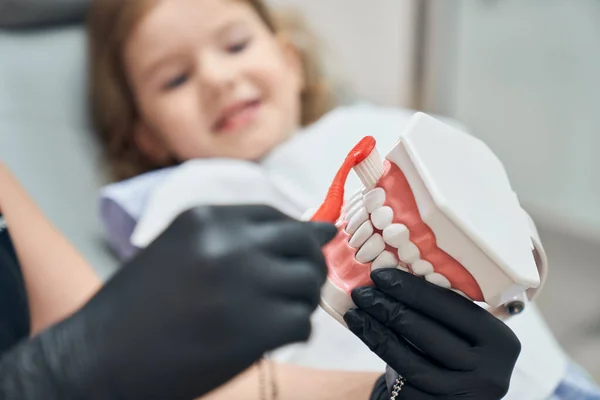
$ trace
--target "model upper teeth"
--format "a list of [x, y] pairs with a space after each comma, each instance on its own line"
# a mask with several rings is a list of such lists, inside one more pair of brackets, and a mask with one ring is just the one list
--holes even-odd
[[378, 257], [385, 249], [385, 242], [380, 234], [375, 233], [371, 236], [359, 250], [356, 254], [356, 260], [361, 263], [367, 263], [372, 261]]
[[367, 240], [373, 235], [374, 231], [373, 226], [370, 221], [367, 220], [358, 228], [349, 241], [349, 245], [354, 248], [359, 248], [364, 245]]
[[369, 220], [369, 216], [364, 207], [362, 207], [351, 215], [350, 219], [346, 228], [346, 231], [350, 234], [354, 234], [363, 223]]
[[[351, 236], [347, 244], [351, 247], [357, 249], [355, 256], [356, 260], [361, 263], [371, 263], [371, 271], [383, 268], [397, 268], [424, 277], [427, 281], [444, 288], [451, 288], [451, 282], [442, 274], [435, 272], [434, 267], [430, 262], [421, 259], [419, 248], [411, 241], [409, 228], [403, 224], [393, 222], [394, 212], [391, 207], [385, 206], [386, 194], [383, 188], [374, 188], [364, 195], [359, 191], [344, 206], [344, 217], [347, 221], [346, 232]], [[392, 247], [396, 254], [390, 250], [386, 250], [386, 246]]]
[[383, 207], [386, 199], [385, 191], [381, 188], [376, 188], [368, 192], [364, 197], [364, 202], [367, 212], [371, 214], [381, 207]]
[[349, 206], [346, 213], [346, 217], [349, 221], [358, 211], [364, 210], [364, 203], [362, 199]]
[[375, 228], [382, 230], [389, 226], [392, 222], [393, 218], [393, 211], [389, 206], [384, 206], [375, 210], [371, 215], [371, 219]]
[[342, 212], [344, 216], [349, 217], [351, 213], [352, 213], [359, 209], [361, 204], [363, 203], [363, 196], [361, 192], [357, 192], [357, 193], [353, 195], [353, 196], [344, 207], [342, 211]]

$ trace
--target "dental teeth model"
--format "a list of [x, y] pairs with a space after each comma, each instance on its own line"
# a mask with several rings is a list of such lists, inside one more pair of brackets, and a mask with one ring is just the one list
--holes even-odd
[[[422, 277], [433, 284], [452, 290], [482, 305], [501, 318], [520, 313], [527, 302], [535, 297], [546, 275], [546, 258], [532, 221], [522, 208], [510, 184], [502, 164], [487, 146], [476, 138], [461, 132], [423, 113], [417, 113], [386, 157], [382, 161], [372, 137], [366, 137], [351, 151], [335, 178], [321, 208], [312, 216], [311, 220], [335, 223], [340, 233], [323, 249], [329, 268], [329, 276], [322, 292], [322, 307], [342, 324], [344, 314], [354, 306], [349, 293], [358, 286], [371, 285], [370, 271], [381, 268], [397, 268]], [[364, 186], [343, 204], [345, 180], [352, 169], [357, 173]]]

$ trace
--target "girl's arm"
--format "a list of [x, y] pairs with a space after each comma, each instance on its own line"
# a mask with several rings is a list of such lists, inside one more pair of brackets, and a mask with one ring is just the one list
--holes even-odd
[[86, 302], [101, 287], [101, 279], [75, 249], [44, 216], [33, 201], [4, 165], [0, 162], [0, 209], [4, 215], [8, 227], [22, 268], [28, 295], [31, 318], [32, 335], [68, 316]]
[[[273, 364], [272, 373], [269, 377], [266, 366], [259, 368], [255, 366], [217, 390], [198, 400], [222, 400], [234, 398], [241, 398], [251, 400], [304, 400], [308, 399], [315, 400], [335, 400], [339, 399], [354, 400], [369, 400], [376, 381], [383, 373], [321, 370], [285, 364]], [[271, 388], [273, 380], [276, 384], [278, 394], [274, 396]], [[265, 388], [262, 392], [264, 397], [260, 396], [263, 384]]]

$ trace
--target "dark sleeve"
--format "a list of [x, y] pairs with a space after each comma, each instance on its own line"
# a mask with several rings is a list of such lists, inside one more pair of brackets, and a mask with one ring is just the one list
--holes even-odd
[[373, 389], [371, 396], [369, 400], [386, 400], [390, 398], [386, 382], [386, 375], [381, 375], [376, 382]]
[[24, 340], [5, 353], [0, 360], [0, 399], [7, 400], [43, 400], [75, 400], [75, 398], [61, 391], [61, 385], [56, 381], [47, 365], [46, 357], [38, 339]]
[[0, 357], [6, 351], [23, 339], [29, 336], [30, 332], [30, 319], [26, 291], [21, 269], [7, 229], [1, 214], [0, 217]]

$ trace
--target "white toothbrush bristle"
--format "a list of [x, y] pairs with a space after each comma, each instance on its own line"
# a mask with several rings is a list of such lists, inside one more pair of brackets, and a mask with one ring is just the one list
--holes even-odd
[[384, 173], [384, 164], [378, 151], [375, 147], [367, 158], [353, 168], [356, 172], [366, 189], [369, 190], [375, 187], [375, 186]]

